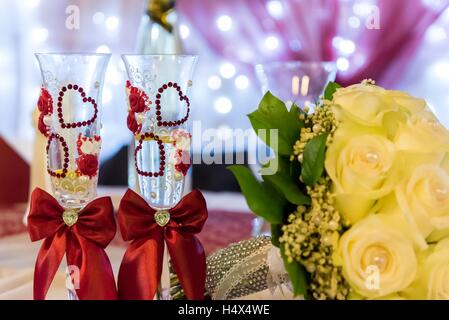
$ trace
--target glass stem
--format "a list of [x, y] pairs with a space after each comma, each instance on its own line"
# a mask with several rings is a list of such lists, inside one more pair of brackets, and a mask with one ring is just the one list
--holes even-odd
[[160, 292], [159, 299], [162, 300], [170, 300], [170, 287], [171, 283], [170, 280], [169, 259], [169, 254], [167, 248], [167, 246], [164, 242], [164, 247], [163, 264], [161, 277], [160, 286]]
[[78, 296], [77, 295], [75, 290], [73, 289], [67, 289], [67, 300], [79, 300]]

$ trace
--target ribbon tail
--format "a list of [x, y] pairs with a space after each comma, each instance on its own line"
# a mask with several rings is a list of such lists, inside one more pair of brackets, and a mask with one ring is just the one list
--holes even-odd
[[66, 236], [64, 228], [60, 230], [52, 236], [46, 238], [43, 243], [39, 251], [35, 266], [33, 292], [34, 300], [44, 300], [55, 275], [58, 269], [66, 250]]
[[204, 249], [200, 241], [193, 234], [181, 233], [171, 229], [165, 229], [166, 231], [165, 238], [173, 267], [179, 279], [181, 285], [187, 298], [190, 300], [203, 300], [205, 292], [206, 268], [206, 258]]
[[117, 300], [117, 291], [115, 281], [111, 264], [106, 254], [104, 249], [97, 244], [72, 232], [68, 238], [67, 251], [67, 262], [71, 275], [72, 284], [80, 300]]
[[134, 240], [127, 249], [121, 264], [118, 277], [118, 285], [119, 299], [124, 300], [153, 300], [157, 291], [161, 276], [162, 270], [164, 248], [163, 235], [161, 231], [156, 229], [152, 231], [149, 237]]

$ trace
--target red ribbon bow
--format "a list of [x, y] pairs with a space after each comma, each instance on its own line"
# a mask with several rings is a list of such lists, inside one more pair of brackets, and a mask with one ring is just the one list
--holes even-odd
[[40, 249], [36, 262], [34, 274], [34, 299], [39, 300], [45, 299], [46, 294], [62, 260], [66, 253], [67, 265], [79, 267], [79, 288], [75, 288], [78, 298], [82, 300], [89, 300], [106, 299], [113, 300], [117, 299], [117, 292], [112, 267], [104, 249], [114, 237], [116, 232], [116, 225], [112, 203], [109, 197], [95, 199], [78, 212], [78, 219], [75, 224], [70, 227], [66, 225], [63, 219], [64, 208], [50, 194], [36, 187], [31, 196], [31, 205], [28, 220], [28, 231], [32, 241], [45, 239]]
[[162, 227], [155, 221], [155, 210], [138, 194], [128, 189], [121, 201], [118, 213], [119, 228], [125, 241], [133, 240], [129, 246], [122, 261], [118, 278], [119, 299], [141, 299], [152, 300], [156, 293], [162, 272], [164, 248], [164, 239], [167, 246], [173, 268], [177, 275], [185, 294], [188, 299], [204, 299], [206, 271], [206, 261], [203, 246], [194, 234], [200, 232], [208, 216], [205, 200], [199, 190], [194, 190], [183, 198], [176, 207], [169, 210], [170, 219], [166, 225]]

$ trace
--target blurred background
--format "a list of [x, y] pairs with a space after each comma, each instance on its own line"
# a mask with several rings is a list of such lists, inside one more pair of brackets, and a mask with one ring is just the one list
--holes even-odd
[[[45, 137], [36, 134], [34, 113], [42, 82], [38, 64], [34, 56], [35, 52], [87, 52], [112, 53], [106, 76], [102, 99], [102, 146], [98, 194], [111, 196], [116, 208], [132, 176], [133, 169], [128, 173], [128, 145], [132, 138], [126, 125], [127, 105], [125, 94], [126, 73], [120, 53], [188, 53], [200, 55], [193, 81], [191, 96], [191, 118], [202, 126], [200, 132], [193, 130], [193, 157], [210, 152], [210, 142], [200, 138], [205, 129], [211, 129], [215, 160], [242, 159], [255, 170], [253, 149], [249, 149], [247, 144], [235, 144], [235, 129], [245, 130], [251, 128], [246, 115], [255, 109], [265, 90], [271, 90], [289, 104], [294, 101], [301, 106], [314, 103], [319, 97], [328, 80], [335, 80], [344, 86], [369, 78], [386, 87], [403, 90], [425, 99], [444, 125], [449, 126], [449, 0], [94, 0], [0, 0], [0, 299], [32, 299], [33, 269], [39, 243], [30, 243], [23, 218], [27, 208], [29, 192], [33, 186], [45, 186]], [[209, 218], [199, 236], [208, 254], [237, 241], [249, 238], [264, 231], [261, 221], [251, 213], [233, 177], [226, 169], [226, 164], [214, 163], [193, 164], [188, 177], [188, 189], [196, 187], [202, 190], [208, 204]], [[107, 250], [116, 274], [127, 243], [118, 234]], [[56, 278], [57, 285], [47, 296], [51, 299], [65, 298], [64, 273], [60, 271]]]
[[[264, 89], [274, 90], [285, 80], [288, 66], [283, 64], [281, 70], [270, 75], [263, 86], [255, 71], [255, 64], [267, 64], [275, 61], [332, 62], [334, 68], [317, 85], [320, 91], [326, 79], [336, 78], [341, 84], [346, 85], [371, 77], [382, 85], [407, 91], [416, 96], [425, 97], [442, 122], [449, 126], [449, 12], [447, 0], [190, 0], [95, 0], [0, 0], [0, 135], [4, 143], [15, 149], [26, 163], [31, 161], [35, 131], [32, 125], [32, 115], [39, 93], [41, 78], [34, 52], [111, 52], [112, 57], [107, 71], [103, 93], [103, 146], [101, 156], [102, 166], [100, 184], [126, 185], [126, 147], [130, 140], [130, 134], [126, 127], [126, 106], [124, 84], [127, 76], [119, 54], [137, 52], [179, 52], [200, 54], [200, 60], [195, 74], [192, 95], [192, 119], [201, 121], [202, 129], [214, 128], [219, 140], [232, 139], [232, 129], [246, 129], [250, 127], [245, 115], [256, 108]], [[193, 185], [212, 190], [236, 190], [236, 186], [223, 168], [198, 165], [193, 168]], [[310, 89], [319, 77], [315, 70], [310, 72]], [[237, 147], [231, 152], [246, 153], [245, 147]], [[194, 153], [201, 152], [202, 144], [195, 143]], [[214, 179], [210, 179], [210, 172], [214, 172]]]
[[[229, 129], [250, 127], [245, 115], [256, 107], [262, 92], [254, 71], [254, 64], [275, 61], [299, 60], [304, 61], [335, 61], [338, 71], [337, 80], [346, 85], [370, 77], [383, 85], [408, 91], [414, 95], [426, 98], [444, 124], [449, 125], [449, 102], [449, 12], [446, 0], [356, 0], [177, 0], [175, 9], [166, 17], [176, 30], [184, 52], [200, 54], [200, 59], [195, 75], [192, 95], [193, 119], [202, 121], [202, 128], [217, 128], [225, 140]], [[0, 113], [0, 135], [16, 146], [26, 159], [30, 158], [32, 142], [35, 134], [30, 117], [38, 98], [41, 79], [34, 52], [109, 52], [113, 54], [107, 72], [103, 94], [103, 161], [110, 159], [130, 140], [126, 125], [126, 108], [124, 86], [126, 75], [120, 54], [144, 50], [138, 45], [142, 40], [142, 24], [149, 7], [147, 0], [0, 0]], [[378, 10], [378, 21], [373, 18]]]

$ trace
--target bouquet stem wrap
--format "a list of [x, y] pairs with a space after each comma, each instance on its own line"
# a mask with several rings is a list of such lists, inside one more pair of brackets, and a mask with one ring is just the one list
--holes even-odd
[[188, 299], [200, 300], [204, 298], [205, 289], [206, 267], [205, 253], [202, 245], [195, 235], [200, 232], [208, 216], [205, 199], [199, 190], [195, 190], [185, 196], [175, 207], [164, 212], [167, 216], [163, 224], [156, 216], [162, 212], [152, 209], [143, 198], [129, 188], [121, 201], [118, 216], [120, 230], [125, 241], [132, 240], [126, 252], [121, 265], [118, 278], [119, 299], [139, 299], [152, 300], [156, 293], [161, 278], [163, 262], [164, 246], [164, 240], [167, 245], [168, 250], [174, 270]]
[[[79, 270], [79, 286], [75, 287], [77, 296], [82, 300], [98, 300], [102, 299], [113, 300], [117, 299], [117, 292], [111, 264], [104, 250], [116, 234], [116, 224], [113, 212], [112, 200], [108, 197], [104, 197], [93, 200], [77, 213], [72, 210], [65, 210], [50, 194], [36, 187], [31, 196], [31, 204], [28, 219], [28, 231], [32, 241], [44, 240], [37, 258], [34, 274], [34, 300], [44, 300], [65, 253], [68, 266], [76, 266]], [[67, 212], [71, 212], [71, 216], [66, 216]]]

